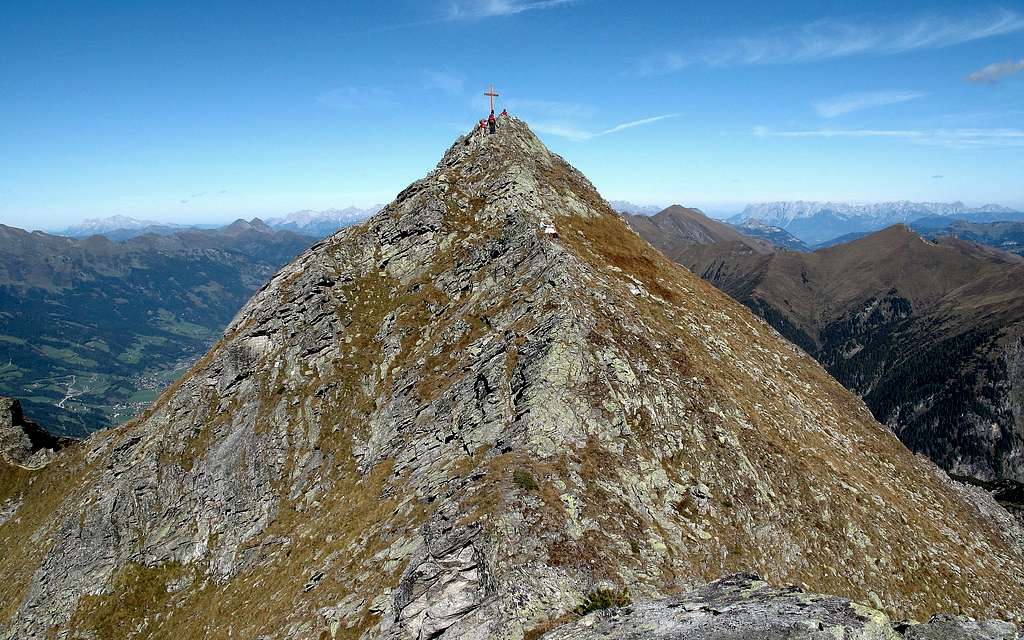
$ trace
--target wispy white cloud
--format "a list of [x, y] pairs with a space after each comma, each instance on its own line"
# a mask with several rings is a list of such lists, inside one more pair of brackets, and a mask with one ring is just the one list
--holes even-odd
[[532, 128], [543, 133], [554, 135], [575, 141], [585, 141], [622, 131], [628, 129], [678, 117], [679, 114], [674, 113], [655, 116], [620, 124], [604, 130], [595, 132], [560, 123], [551, 123], [539, 122], [531, 123]]
[[459, 94], [463, 92], [465, 84], [465, 77], [461, 74], [453, 71], [437, 70], [423, 70], [423, 84], [426, 89], [438, 90], [450, 94]]
[[503, 103], [507, 108], [515, 112], [530, 114], [543, 117], [586, 118], [592, 117], [597, 113], [597, 109], [590, 105], [576, 103], [555, 101], [511, 98]]
[[924, 97], [925, 93], [913, 91], [877, 91], [846, 94], [817, 102], [813, 105], [821, 117], [832, 118], [853, 112], [871, 108], [901, 103]]
[[[187, 204], [194, 200], [204, 198], [209, 195], [211, 195], [211, 192], [200, 192], [196, 193], [192, 193], [186, 198], [179, 200], [179, 203], [183, 204]], [[217, 191], [215, 195], [219, 195], [226, 194], [227, 190], [223, 189]]]
[[1024, 58], [1018, 61], [1008, 60], [1004, 62], [991, 64], [967, 76], [967, 81], [978, 83], [994, 84], [1004, 78], [1024, 71]]
[[660, 121], [677, 117], [680, 114], [666, 114], [623, 123], [601, 132], [596, 135], [604, 135], [618, 132], [623, 130], [654, 123]]
[[451, 0], [448, 4], [443, 19], [448, 21], [467, 20], [476, 20], [486, 18], [514, 15], [530, 11], [549, 9], [576, 3], [579, 0]]
[[472, 22], [486, 19], [518, 15], [527, 12], [551, 9], [579, 3], [585, 0], [449, 0], [434, 17], [411, 22], [386, 25], [376, 29], [380, 31], [392, 31], [437, 24], [461, 22]]
[[879, 139], [902, 140], [918, 144], [959, 149], [1011, 147], [1024, 147], [1024, 130], [1007, 128], [989, 129], [966, 128], [952, 129], [825, 129], [799, 130], [774, 130], [765, 126], [754, 127], [752, 133], [757, 137], [847, 139]]
[[692, 65], [704, 65], [716, 67], [769, 64], [804, 63], [860, 55], [890, 55], [914, 50], [939, 48], [1024, 31], [1024, 16], [1008, 8], [966, 16], [930, 15], [895, 23], [858, 23], [824, 19], [789, 28], [773, 29], [763, 33], [722, 38], [699, 45], [690, 51], [667, 50], [638, 61], [633, 70], [640, 75], [652, 75], [674, 72]]
[[393, 94], [390, 90], [378, 87], [346, 87], [330, 90], [320, 95], [317, 99], [317, 103], [328, 108], [340, 110], [359, 110], [380, 107], [391, 103]]

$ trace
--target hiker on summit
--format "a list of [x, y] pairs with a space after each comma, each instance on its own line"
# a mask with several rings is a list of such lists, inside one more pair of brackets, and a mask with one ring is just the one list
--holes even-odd
[[492, 85], [490, 85], [488, 91], [483, 94], [489, 98], [490, 110], [490, 114], [487, 120], [487, 122], [490, 135], [496, 132], [496, 121], [494, 107], [494, 98], [499, 96]]
[[487, 122], [484, 118], [479, 121], [479, 126], [481, 133], [485, 132], [487, 128]]
[[501, 113], [500, 112], [499, 117], [508, 117], [508, 114], [507, 109], [503, 109]]

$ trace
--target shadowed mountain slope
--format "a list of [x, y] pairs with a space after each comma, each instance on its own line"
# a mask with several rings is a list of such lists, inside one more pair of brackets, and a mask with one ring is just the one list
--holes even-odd
[[[912, 450], [922, 452], [955, 474], [982, 480], [1006, 479], [1024, 483], [1024, 258], [947, 236], [928, 241], [900, 224], [857, 240], [807, 254], [784, 252], [760, 255], [728, 243], [697, 246], [675, 253], [675, 259], [757, 312], [784, 335], [808, 351], [847, 387], [862, 395], [876, 417], [890, 426]], [[648, 237], [655, 245], [666, 242], [658, 237]]]
[[928, 238], [935, 238], [949, 235], [967, 241], [990, 246], [1019, 255], [1024, 255], [1024, 222], [999, 222], [979, 223], [966, 221], [929, 218], [915, 222], [911, 227], [917, 232]]
[[781, 227], [768, 225], [754, 218], [732, 226], [745, 235], [764, 240], [778, 247], [794, 251], [807, 251], [811, 250], [809, 246]]
[[0, 621], [10, 637], [43, 637], [57, 627], [71, 637], [187, 637], [517, 639], [555, 625], [601, 583], [625, 586], [637, 600], [665, 596], [739, 570], [873, 603], [896, 615], [922, 617], [955, 607], [976, 616], [1020, 618], [1024, 550], [926, 460], [912, 454], [821, 367], [720, 291], [664, 257], [631, 232], [583, 176], [547, 149], [519, 120], [502, 118], [497, 135], [471, 134], [457, 140], [430, 174], [411, 185], [377, 215], [316, 245], [276, 275], [235, 317], [221, 341], [139, 419], [65, 450], [43, 471], [6, 478], [0, 499], [18, 505], [0, 531], [0, 577]]

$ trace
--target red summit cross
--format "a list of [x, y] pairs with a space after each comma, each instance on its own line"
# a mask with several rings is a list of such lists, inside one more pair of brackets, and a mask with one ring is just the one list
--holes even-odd
[[490, 101], [490, 110], [493, 114], [494, 108], [494, 98], [499, 96], [500, 94], [496, 93], [492, 83], [488, 91], [482, 94], [489, 97]]

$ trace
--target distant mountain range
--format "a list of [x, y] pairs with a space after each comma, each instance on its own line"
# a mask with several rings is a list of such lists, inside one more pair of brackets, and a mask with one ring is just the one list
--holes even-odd
[[1005, 251], [1024, 256], [1024, 222], [994, 222], [982, 223], [959, 220], [933, 219], [929, 218], [916, 221], [910, 226], [914, 231], [928, 238], [937, 238], [943, 236], [952, 236], [960, 239], [1001, 249]]
[[[662, 251], [740, 301], [821, 362], [841, 383], [861, 395], [878, 420], [888, 425], [913, 450], [924, 453], [954, 474], [983, 481], [1003, 480], [1024, 483], [1024, 258], [937, 232], [932, 241], [899, 224], [850, 242], [810, 253], [764, 249], [762, 244], [733, 237], [737, 229], [709, 218], [699, 219], [699, 211], [680, 208], [660, 213], [649, 220], [627, 218], [637, 232]], [[948, 229], [990, 237], [997, 226], [951, 222]], [[686, 224], [649, 223], [651, 219], [686, 217]], [[999, 230], [1020, 229], [1021, 225], [1002, 225]], [[699, 235], [687, 230], [700, 227]]]
[[[169, 235], [188, 229], [213, 229], [223, 226], [209, 223], [185, 225], [138, 219], [121, 215], [115, 215], [110, 217], [85, 219], [82, 223], [54, 232], [52, 234], [74, 238], [83, 238], [95, 235], [100, 235], [112, 240], [126, 240], [148, 234], [159, 235]], [[324, 237], [342, 228], [349, 226], [374, 214], [381, 209], [381, 204], [365, 208], [351, 207], [318, 211], [310, 210], [302, 210], [278, 217], [268, 218], [264, 223], [271, 228], [290, 231], [316, 238]]]
[[267, 223], [272, 227], [296, 232], [316, 237], [324, 237], [340, 229], [361, 221], [375, 214], [382, 209], [384, 205], [375, 205], [367, 208], [349, 207], [341, 209], [329, 209], [320, 211], [306, 210], [294, 212], [282, 217], [268, 219]]
[[189, 228], [199, 227], [201, 225], [185, 225], [164, 223], [156, 221], [138, 219], [122, 215], [116, 215], [108, 217], [87, 219], [80, 223], [55, 232], [53, 234], [75, 238], [82, 238], [94, 235], [103, 235], [113, 240], [122, 240], [150, 233], [165, 235]]
[[29, 413], [62, 434], [81, 435], [99, 427], [123, 421], [141, 409], [209, 347], [241, 306], [275, 271], [315, 241], [308, 236], [272, 228], [257, 219], [241, 220], [217, 230], [180, 229], [170, 235], [144, 235], [122, 242], [95, 235], [79, 240], [0, 225], [0, 394], [20, 397]]
[[621, 213], [632, 215], [654, 215], [663, 209], [663, 207], [654, 205], [639, 205], [626, 201], [618, 200], [614, 200], [609, 202], [613, 209]]
[[749, 219], [739, 224], [731, 225], [745, 235], [765, 240], [778, 247], [794, 251], [809, 251], [811, 247], [781, 227], [770, 225], [756, 219]]
[[909, 224], [922, 218], [939, 217], [958, 219], [975, 222], [1011, 221], [1024, 220], [1024, 213], [1003, 206], [993, 205], [971, 208], [960, 202], [946, 203], [923, 203], [903, 201], [869, 204], [854, 204], [835, 202], [813, 202], [798, 201], [750, 204], [740, 213], [728, 219], [729, 223], [740, 224], [753, 220], [784, 229], [806, 244], [815, 245], [828, 242], [842, 236], [859, 233], [869, 233], [897, 223]]
[[[937, 239], [947, 235], [1024, 256], [1024, 222], [974, 222], [937, 216], [931, 216], [914, 221], [908, 225], [910, 229], [928, 239]], [[814, 250], [847, 243], [869, 235], [866, 231], [844, 235], [816, 245]]]
[[736, 242], [762, 253], [770, 251], [773, 246], [795, 251], [809, 251], [809, 247], [784, 229], [766, 224], [753, 219], [740, 224], [731, 224], [710, 218], [698, 209], [673, 205], [654, 214], [632, 214], [619, 210], [625, 216], [632, 227], [646, 237], [660, 236], [670, 246], [658, 246], [671, 257], [674, 245], [678, 243], [684, 246]]
[[967, 207], [963, 202], [943, 203], [936, 203], [901, 201], [865, 204], [854, 204], [837, 202], [800, 201], [784, 202], [749, 204], [739, 216], [742, 220], [755, 219], [774, 224], [785, 225], [796, 219], [812, 217], [820, 213], [828, 211], [847, 217], [900, 217], [907, 219], [924, 215], [936, 215], [945, 216], [976, 213], [1013, 213], [1014, 209], [992, 204], [974, 208]]

